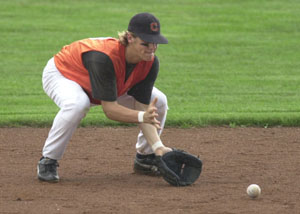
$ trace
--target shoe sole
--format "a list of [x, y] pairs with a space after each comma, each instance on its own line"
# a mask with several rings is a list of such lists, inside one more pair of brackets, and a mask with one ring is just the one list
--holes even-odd
[[60, 181], [58, 180], [46, 180], [40, 177], [38, 177], [38, 180], [41, 182], [53, 183], [57, 183]]

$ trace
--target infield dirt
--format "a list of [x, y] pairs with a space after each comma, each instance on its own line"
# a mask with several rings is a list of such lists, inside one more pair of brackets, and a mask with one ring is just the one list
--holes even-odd
[[[203, 171], [198, 181], [190, 187], [173, 187], [168, 184], [160, 177], [152, 177], [134, 174], [132, 169], [135, 152], [135, 142], [138, 131], [137, 127], [119, 128], [80, 128], [76, 131], [58, 168], [61, 179], [59, 183], [53, 184], [39, 182], [36, 177], [36, 166], [41, 155], [41, 151], [49, 130], [48, 128], [0, 128], [0, 214], [27, 213], [25, 214], [46, 213], [80, 214], [97, 213], [191, 213], [221, 213], [233, 214], [258, 213], [267, 214], [286, 213], [291, 214], [300, 212], [300, 128], [238, 128], [216, 127], [184, 129], [172, 128], [166, 128], [162, 136], [165, 145], [185, 150], [199, 156], [203, 161]], [[254, 200], [249, 198], [246, 193], [247, 186], [253, 183], [259, 184], [262, 190], [261, 196]]]

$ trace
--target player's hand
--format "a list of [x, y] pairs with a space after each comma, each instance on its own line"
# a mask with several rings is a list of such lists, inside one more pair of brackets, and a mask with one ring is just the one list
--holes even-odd
[[145, 112], [144, 116], [143, 120], [144, 118], [144, 123], [149, 123], [153, 125], [158, 129], [161, 129], [160, 125], [160, 121], [159, 121], [155, 118], [158, 117], [156, 105], [158, 99], [156, 96], [154, 99], [149, 105], [146, 111]]

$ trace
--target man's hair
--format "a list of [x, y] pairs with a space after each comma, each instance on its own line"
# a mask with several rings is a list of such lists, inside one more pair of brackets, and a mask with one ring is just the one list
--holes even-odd
[[119, 32], [118, 35], [120, 43], [124, 45], [125, 46], [127, 46], [129, 44], [128, 41], [128, 34], [131, 34], [135, 39], [136, 35], [134, 33], [127, 31], [122, 31], [124, 32]]

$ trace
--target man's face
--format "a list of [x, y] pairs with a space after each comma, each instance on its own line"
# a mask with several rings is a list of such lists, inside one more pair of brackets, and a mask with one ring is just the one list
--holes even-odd
[[141, 60], [146, 61], [151, 61], [153, 58], [158, 45], [154, 43], [148, 43], [142, 40], [138, 37], [134, 37], [133, 40], [132, 44], [134, 49], [135, 49], [136, 53]]

